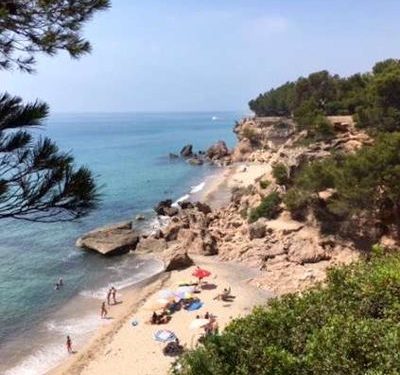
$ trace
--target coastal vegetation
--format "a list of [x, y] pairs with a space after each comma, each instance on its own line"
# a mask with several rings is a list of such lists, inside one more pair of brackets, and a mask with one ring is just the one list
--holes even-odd
[[183, 375], [263, 374], [343, 374], [350, 375], [373, 374], [395, 374], [400, 372], [400, 358], [398, 348], [400, 341], [400, 258], [399, 254], [386, 254], [383, 248], [375, 246], [371, 259], [357, 262], [347, 266], [330, 270], [328, 274], [326, 285], [320, 285], [300, 295], [289, 294], [279, 299], [272, 299], [267, 305], [258, 307], [248, 316], [231, 322], [221, 335], [210, 336], [201, 347], [184, 355], [179, 361], [180, 369], [178, 373]]
[[[0, 97], [0, 218], [12, 218], [36, 221], [51, 221], [70, 220], [83, 216], [96, 205], [98, 195], [94, 179], [90, 171], [85, 167], [75, 168], [73, 156], [59, 150], [56, 144], [49, 139], [34, 137], [30, 129], [42, 125], [49, 112], [48, 105], [38, 100], [33, 103], [24, 103], [20, 97], [4, 93]], [[67, 51], [72, 58], [77, 58], [91, 51], [90, 43], [82, 37], [82, 26], [98, 11], [106, 9], [109, 5], [109, 0], [63, 1], [25, 1], [15, 0], [0, 3], [0, 70], [18, 69], [24, 72], [32, 73], [36, 62], [35, 55], [41, 53], [52, 56], [59, 51]]]
[[262, 199], [261, 203], [255, 208], [251, 209], [247, 220], [251, 223], [257, 221], [258, 219], [263, 217], [268, 219], [272, 219], [276, 217], [280, 210], [281, 196], [276, 192], [272, 192]]
[[[185, 354], [177, 361], [176, 371], [184, 375], [207, 374], [361, 374], [396, 374], [400, 372], [400, 359], [397, 348], [400, 343], [400, 271], [400, 257], [398, 252], [389, 250], [380, 245], [366, 246], [373, 240], [379, 240], [385, 235], [398, 240], [400, 229], [400, 155], [400, 60], [388, 59], [375, 65], [371, 72], [343, 78], [323, 70], [266, 92], [250, 102], [250, 108], [259, 116], [282, 116], [294, 118], [298, 142], [291, 147], [301, 146], [301, 139], [312, 157], [299, 157], [299, 163], [289, 166], [281, 161], [273, 165], [272, 172], [276, 184], [285, 186], [286, 193], [273, 192], [263, 198], [259, 205], [249, 209], [248, 222], [254, 222], [263, 217], [270, 219], [278, 216], [282, 201], [294, 219], [306, 225], [309, 218], [318, 224], [321, 235], [335, 234], [324, 237], [325, 253], [320, 252], [321, 260], [336, 244], [336, 240], [370, 238], [365, 242], [359, 241], [361, 248], [367, 250], [358, 262], [329, 269], [325, 282], [305, 291], [301, 294], [288, 294], [272, 300], [266, 305], [258, 307], [248, 316], [231, 322], [221, 335], [213, 335], [207, 338], [202, 346]], [[355, 128], [336, 129], [327, 115], [353, 115]], [[359, 142], [349, 150], [332, 146], [345, 142], [352, 142], [352, 137], [362, 133], [367, 142]], [[290, 148], [280, 153], [287, 162]], [[340, 140], [336, 131], [347, 132]], [[261, 124], [268, 119], [258, 119]]]

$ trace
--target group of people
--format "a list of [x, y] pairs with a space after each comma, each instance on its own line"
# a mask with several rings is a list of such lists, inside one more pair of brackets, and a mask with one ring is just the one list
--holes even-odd
[[[106, 299], [107, 301], [107, 305], [111, 305], [111, 298], [112, 300], [114, 305], [118, 303], [116, 299], [116, 293], [117, 291], [115, 287], [113, 286], [108, 290]], [[101, 318], [104, 319], [107, 317], [108, 313], [108, 311], [106, 307], [106, 302], [102, 302], [101, 309]]]
[[154, 311], [150, 320], [150, 323], [154, 325], [155, 324], [165, 324], [169, 322], [171, 318], [171, 317], [165, 309], [162, 313], [158, 314], [155, 312]]

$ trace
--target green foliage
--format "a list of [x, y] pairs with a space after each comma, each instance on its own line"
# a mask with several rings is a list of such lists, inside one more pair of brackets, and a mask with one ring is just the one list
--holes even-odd
[[278, 185], [287, 185], [289, 182], [289, 174], [288, 169], [285, 164], [281, 163], [278, 163], [272, 166], [272, 174], [276, 181]]
[[66, 50], [72, 58], [76, 58], [90, 51], [91, 47], [88, 41], [82, 38], [82, 29], [85, 23], [92, 17], [95, 12], [106, 9], [110, 6], [109, 0], [95, 0], [73, 1], [58, 0], [36, 1], [17, 0], [7, 1], [3, 0], [0, 5], [0, 69], [11, 69], [15, 67], [28, 72], [32, 72], [35, 61], [34, 55], [39, 52], [49, 55], [54, 55], [60, 50]]
[[276, 217], [280, 210], [280, 206], [281, 201], [280, 195], [276, 192], [272, 192], [263, 199], [260, 205], [250, 211], [248, 219], [250, 223], [257, 221], [259, 218], [264, 217], [270, 219], [272, 219]]
[[[49, 110], [47, 104], [37, 101], [33, 103], [24, 104], [21, 98], [4, 93], [0, 95], [0, 218], [11, 218], [35, 221], [61, 221], [72, 220], [83, 216], [96, 206], [98, 195], [93, 177], [90, 171], [84, 167], [76, 168], [72, 156], [59, 150], [57, 145], [47, 138], [36, 138], [29, 132], [32, 127], [43, 124]], [[108, 7], [109, 0], [84, 0], [80, 1], [48, 0], [35, 1], [14, 0], [0, 2], [0, 69], [10, 70], [16, 68], [29, 73], [33, 72], [36, 53], [43, 53], [51, 56], [62, 50], [67, 51], [71, 57], [76, 58], [90, 51], [90, 43], [82, 38], [82, 27], [95, 13]]]
[[247, 317], [234, 320], [220, 336], [211, 336], [203, 346], [182, 356], [179, 360], [181, 368], [177, 373], [184, 375], [201, 375], [205, 374], [222, 375], [228, 374], [237, 375], [251, 374], [274, 375], [278, 374], [307, 375], [323, 374], [330, 375], [400, 374], [400, 292], [400, 256], [395, 254], [384, 257], [374, 256], [370, 262], [363, 261], [341, 268], [332, 269], [328, 275], [327, 285], [317, 287], [301, 295], [288, 295], [278, 299], [271, 300], [266, 306], [257, 308]]
[[400, 226], [400, 186], [398, 182], [400, 178], [400, 132], [388, 134], [380, 135], [373, 146], [363, 148], [353, 154], [347, 155], [338, 155], [327, 160], [314, 162], [304, 167], [294, 182], [293, 187], [298, 192], [289, 194], [289, 208], [297, 206], [291, 202], [301, 193], [302, 198], [308, 196], [308, 203], [316, 193], [331, 188], [336, 192], [329, 201], [328, 206], [332, 213], [342, 216], [362, 214]]
[[268, 180], [261, 180], [260, 179], [259, 184], [261, 188], [262, 189], [266, 189], [269, 185], [270, 187], [271, 182]]
[[287, 209], [291, 212], [293, 217], [297, 219], [302, 219], [303, 217], [304, 211], [310, 203], [310, 195], [305, 191], [293, 188], [287, 192], [283, 198], [283, 202], [285, 203]]
[[242, 136], [250, 141], [250, 143], [254, 145], [258, 143], [258, 135], [256, 131], [253, 128], [249, 127], [245, 127], [242, 132]]

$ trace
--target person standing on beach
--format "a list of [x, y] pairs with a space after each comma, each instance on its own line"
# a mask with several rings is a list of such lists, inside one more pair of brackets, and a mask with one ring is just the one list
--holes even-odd
[[112, 288], [111, 287], [108, 291], [107, 296], [107, 303], [108, 305], [112, 304], [110, 302], [112, 292]]
[[66, 345], [68, 353], [71, 354], [73, 352], [72, 349], [72, 341], [69, 335], [67, 337]]
[[116, 288], [112, 287], [111, 290], [112, 297], [113, 299], [113, 304], [117, 304], [116, 297]]
[[107, 303], [103, 302], [101, 308], [101, 316], [102, 320], [104, 317], [105, 319], [108, 313], [107, 309], [106, 308], [106, 304]]

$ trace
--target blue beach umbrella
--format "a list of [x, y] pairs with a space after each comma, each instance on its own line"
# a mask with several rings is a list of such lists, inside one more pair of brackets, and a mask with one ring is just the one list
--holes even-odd
[[171, 331], [167, 330], [158, 330], [158, 331], [154, 333], [154, 338], [156, 341], [163, 342], [175, 341], [177, 338], [175, 334]]

